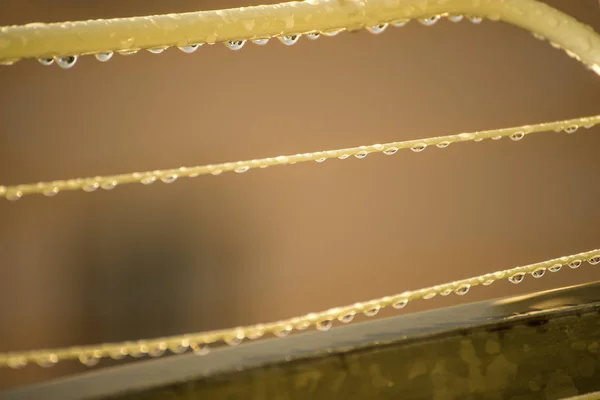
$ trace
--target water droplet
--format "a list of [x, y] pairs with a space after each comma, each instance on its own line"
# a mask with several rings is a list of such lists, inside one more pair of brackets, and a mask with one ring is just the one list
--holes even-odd
[[176, 174], [168, 174], [170, 175], [165, 175], [160, 178], [161, 181], [165, 183], [171, 183], [177, 180], [178, 179], [178, 175]]
[[446, 289], [442, 291], [439, 294], [442, 296], [447, 296], [453, 292], [453, 290], [451, 289]]
[[488, 286], [494, 283], [494, 280], [492, 279], [487, 279], [482, 282], [483, 287], [484, 286]]
[[112, 350], [108, 353], [111, 358], [117, 360], [119, 360], [125, 358], [128, 353], [126, 348], [122, 347], [121, 348]]
[[84, 354], [80, 354], [78, 358], [81, 363], [89, 367], [91, 367], [95, 366], [99, 363], [100, 359], [100, 358], [95, 356], [94, 353], [88, 353]]
[[314, 160], [318, 163], [322, 163], [326, 161], [326, 158], [321, 158]]
[[53, 187], [47, 188], [42, 191], [44, 192], [42, 192], [45, 196], [50, 197], [54, 196], [59, 193], [59, 188], [55, 186]]
[[108, 52], [106, 53], [98, 53], [94, 55], [95, 57], [98, 61], [105, 62], [111, 59], [113, 55], [113, 52]]
[[158, 357], [162, 356], [165, 352], [167, 348], [167, 344], [163, 342], [157, 345], [149, 347], [148, 354], [151, 357]]
[[405, 26], [409, 21], [410, 20], [397, 20], [392, 22], [391, 21], [391, 25], [398, 28]]
[[369, 306], [369, 307], [363, 311], [363, 314], [368, 317], [370, 317], [374, 316], [380, 311], [381, 307], [378, 305]]
[[543, 277], [546, 271], [546, 269], [545, 268], [541, 268], [532, 272], [531, 275], [535, 278], [539, 278]]
[[437, 16], [433, 16], [426, 18], [425, 18], [418, 20], [424, 25], [429, 26], [433, 25], [438, 21], [440, 17], [436, 15]]
[[215, 170], [211, 171], [211, 175], [216, 176], [221, 175], [223, 171], [220, 169], [213, 169]]
[[274, 331], [274, 334], [279, 337], [283, 337], [287, 336], [293, 331], [293, 327], [291, 325], [288, 325], [281, 327]]
[[201, 45], [202, 44], [189, 44], [191, 45], [182, 46], [177, 48], [185, 53], [189, 53], [188, 54], [195, 52]]
[[572, 260], [568, 265], [570, 268], [575, 269], [581, 266], [582, 263], [581, 260]]
[[343, 154], [339, 156], [338, 155], [338, 159], [343, 160], [347, 159], [350, 156], [347, 154]]
[[321, 34], [320, 32], [310, 32], [305, 35], [311, 40], [315, 40], [319, 38]]
[[268, 43], [270, 39], [268, 38], [264, 38], [260, 39], [256, 39], [252, 40], [252, 44], [253, 43], [257, 45], [261, 45], [259, 46], [266, 45]]
[[94, 181], [85, 181], [84, 185], [82, 186], [82, 190], [86, 191], [87, 192], [92, 192], [98, 189], [100, 185], [98, 182]]
[[568, 127], [564, 129], [565, 132], [569, 134], [575, 133], [578, 129], [578, 127], [577, 125], [573, 125], [573, 126]]
[[508, 280], [512, 283], [516, 284], [520, 283], [524, 280], [525, 274], [523, 273], [516, 273], [508, 278]]
[[474, 139], [474, 142], [480, 142], [484, 140], [484, 138], [480, 137], [478, 137]]
[[427, 299], [425, 300], [431, 299], [435, 297], [437, 293], [433, 291], [431, 292], [426, 293], [423, 297], [423, 299]]
[[297, 330], [304, 330], [308, 328], [311, 324], [310, 322], [306, 320], [301, 320], [303, 321], [300, 321], [294, 325]]
[[464, 17], [463, 15], [448, 15], [448, 20], [449, 20], [456, 23], [461, 21], [465, 18]]
[[350, 312], [339, 316], [338, 319], [341, 323], [349, 323], [354, 319], [355, 315], [355, 313], [354, 312]]
[[415, 145], [410, 149], [414, 152], [421, 152], [426, 149], [427, 145], [428, 144], [422, 143], [420, 143]]
[[398, 150], [398, 148], [394, 147], [390, 147], [386, 149], [382, 152], [386, 155], [391, 155], [395, 154]]
[[388, 24], [384, 23], [382, 24], [381, 24], [365, 28], [371, 33], [374, 34], [379, 34], [381, 33], [387, 28]]
[[326, 319], [325, 320], [321, 320], [316, 323], [316, 328], [321, 331], [328, 331], [332, 326], [332, 320]]
[[38, 61], [41, 65], [48, 66], [52, 65], [54, 63], [54, 59], [52, 58], [39, 58]]
[[480, 24], [483, 20], [483, 18], [478, 16], [469, 16], [468, 18], [472, 23], [476, 24]]
[[111, 190], [115, 188], [118, 183], [116, 180], [109, 180], [102, 182], [100, 185], [101, 188], [105, 190]]
[[128, 354], [132, 357], [136, 358], [140, 358], [146, 355], [148, 350], [146, 345], [144, 344], [140, 344], [130, 348], [128, 350]]
[[596, 255], [596, 256], [591, 257], [587, 260], [589, 264], [594, 265], [596, 265], [600, 263], [600, 255]]
[[558, 43], [551, 41], [549, 42], [552, 47], [556, 49], [561, 49], [561, 47]]
[[502, 136], [495, 136], [490, 139], [494, 140], [498, 140], [502, 139]]
[[355, 158], [360, 159], [361, 159], [365, 158], [368, 154], [368, 152], [366, 151], [361, 151], [361, 152], [354, 154]]
[[396, 309], [401, 309], [405, 307], [408, 303], [408, 299], [404, 298], [396, 300], [392, 303], [392, 307]]
[[139, 52], [139, 49], [126, 49], [122, 50], [117, 50], [117, 53], [121, 55], [128, 56], [126, 55], [131, 55], [135, 54]]
[[10, 201], [14, 201], [18, 200], [22, 198], [23, 194], [21, 190], [10, 190], [12, 191], [7, 191], [5, 198]]
[[178, 342], [169, 344], [168, 347], [171, 352], [175, 354], [181, 354], [187, 351], [187, 350], [190, 346], [190, 344], [189, 340], [185, 339], [182, 340]]
[[150, 175], [151, 176], [147, 176], [142, 179], [141, 180], [140, 182], [145, 185], [148, 185], [153, 183], [157, 180], [156, 176]]
[[260, 338], [265, 335], [264, 334], [264, 326], [262, 325], [258, 325], [253, 329], [247, 332], [246, 334], [247, 338], [251, 340], [255, 340]]
[[538, 40], [542, 41], [546, 40], [544, 39], [546, 38], [538, 33], [534, 32], [533, 34], [532, 32], [533, 37]]
[[0, 65], [3, 66], [10, 66], [14, 64], [18, 61], [20, 60], [16, 59], [3, 59], [5, 60], [0, 60]]
[[210, 347], [206, 344], [204, 344], [190, 343], [190, 347], [196, 356], [197, 355], [205, 355], [209, 353], [210, 351]]
[[237, 41], [229, 41], [225, 43], [226, 46], [232, 50], [239, 50], [243, 47], [246, 42], [245, 40], [239, 40]]
[[46, 368], [54, 366], [59, 360], [57, 355], [53, 353], [49, 354], [46, 354], [41, 356], [36, 359], [36, 363], [40, 366]]
[[524, 135], [525, 136], [524, 132], [517, 132], [510, 135], [510, 139], [514, 141], [518, 141], [522, 139], [523, 139]]
[[278, 37], [280, 41], [286, 45], [290, 46], [296, 43], [298, 40], [300, 36], [299, 34], [294, 34], [296, 35], [288, 35], [280, 36]]
[[27, 360], [23, 357], [9, 357], [6, 362], [7, 366], [10, 368], [15, 369], [19, 369], [25, 367], [27, 364]]
[[321, 33], [326, 36], [331, 37], [335, 36], [341, 32], [342, 32], [342, 29], [337, 29], [339, 30], [334, 30], [323, 32]]
[[237, 173], [243, 173], [249, 170], [249, 166], [241, 166], [236, 168], [233, 170]]
[[236, 346], [242, 343], [243, 340], [245, 336], [243, 332], [242, 331], [238, 331], [234, 333], [236, 334], [224, 338], [225, 343], [231, 346]]
[[450, 144], [450, 142], [446, 141], [442, 141], [444, 142], [441, 142], [435, 145], [439, 148], [443, 148], [441, 149], [448, 147]]
[[73, 67], [76, 63], [78, 57], [76, 56], [66, 56], [64, 57], [59, 57], [55, 58], [56, 63], [62, 68], [64, 69], [68, 69]]
[[551, 272], [557, 272], [561, 270], [562, 266], [561, 264], [555, 264], [547, 269]]
[[460, 286], [455, 290], [455, 293], [458, 295], [463, 295], [467, 294], [470, 288], [470, 286], [469, 284], [465, 284]]
[[590, 125], [584, 125], [585, 130], [586, 129], [590, 129], [595, 125], [591, 124], [588, 124]]
[[157, 48], [147, 49], [147, 51], [153, 54], [160, 54], [164, 52], [167, 48], [168, 47], [159, 47]]

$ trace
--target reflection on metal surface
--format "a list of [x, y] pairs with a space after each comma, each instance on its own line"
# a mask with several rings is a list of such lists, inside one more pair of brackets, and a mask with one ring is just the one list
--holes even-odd
[[563, 400], [596, 400], [600, 399], [600, 391], [597, 392], [591, 393], [590, 393], [578, 396], [576, 396], [560, 399]]
[[511, 307], [518, 307], [522, 312], [526, 309], [533, 311], [544, 311], [593, 302], [600, 301], [600, 292], [598, 289], [598, 282], [594, 283], [577, 285], [565, 288], [554, 289], [537, 293], [511, 297], [494, 301], [493, 304], [497, 310], [503, 312]]

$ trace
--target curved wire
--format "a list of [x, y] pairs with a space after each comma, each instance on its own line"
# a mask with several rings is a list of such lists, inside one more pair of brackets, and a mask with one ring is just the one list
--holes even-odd
[[455, 142], [480, 141], [486, 139], [499, 139], [507, 136], [514, 140], [519, 140], [529, 134], [543, 132], [565, 131], [572, 134], [580, 127], [590, 128], [595, 125], [600, 124], [600, 115], [560, 121], [492, 130], [396, 142], [300, 154], [208, 165], [114, 175], [72, 179], [11, 186], [0, 186], [0, 196], [10, 200], [17, 200], [27, 195], [42, 194], [49, 196], [53, 196], [63, 191], [81, 190], [91, 192], [100, 189], [110, 190], [121, 184], [135, 183], [150, 184], [160, 180], [166, 183], [172, 183], [180, 177], [196, 177], [202, 175], [219, 175], [224, 172], [233, 171], [240, 173], [257, 168], [265, 168], [270, 166], [292, 164], [309, 161], [323, 162], [332, 158], [345, 159], [351, 156], [358, 158], [364, 158], [371, 153], [382, 153], [391, 155], [402, 149], [410, 149], [416, 152], [424, 151], [426, 147], [435, 145], [440, 148], [444, 148]]
[[[0, 27], [0, 64], [10, 64], [24, 58], [38, 58], [47, 63], [53, 58], [68, 67], [73, 64], [61, 58], [89, 54], [110, 54], [115, 51], [130, 53], [141, 49], [158, 50], [171, 46], [195, 48], [205, 43], [226, 42], [269, 38], [278, 36], [287, 44], [294, 44], [299, 34], [368, 28], [387, 23], [401, 24], [410, 19], [465, 15], [503, 21], [522, 28], [544, 38], [600, 75], [600, 36], [594, 30], [571, 17], [536, 0], [306, 0], [273, 5], [224, 10], [142, 17], [4, 27]], [[584, 259], [593, 265], [600, 264], [600, 249], [587, 252], [408, 292], [275, 322], [223, 330], [133, 342], [0, 354], [0, 367], [18, 368], [34, 362], [42, 366], [50, 366], [62, 360], [77, 359], [89, 366], [95, 365], [103, 357], [121, 358], [125, 356], [160, 356], [168, 349], [176, 354], [191, 349], [201, 354], [207, 351], [207, 345], [219, 342], [235, 345], [246, 339], [257, 339], [267, 333], [283, 336], [313, 326], [320, 330], [328, 330], [335, 319], [343, 323], [349, 323], [358, 312], [372, 317], [383, 307], [402, 308], [412, 300], [456, 293], [464, 296], [472, 286], [489, 284], [507, 277], [512, 283], [520, 283], [528, 273], [539, 279], [548, 270], [556, 272], [566, 265], [577, 269]], [[343, 159], [352, 156], [363, 158], [373, 151], [392, 154], [406, 147], [418, 152], [430, 145], [446, 147], [451, 143], [509, 136], [514, 140], [521, 140], [525, 134], [555, 130], [572, 132], [580, 126], [590, 127], [600, 123], [598, 116], [534, 125], [408, 141], [215, 165], [147, 172], [4, 187], [0, 185], [0, 195], [13, 201], [29, 194], [44, 194], [50, 196], [64, 190], [95, 190], [99, 187], [109, 190], [119, 184], [137, 182], [149, 184], [159, 179], [170, 183], [180, 176], [217, 175], [225, 171], [245, 172], [249, 169], [314, 160], [319, 162], [335, 157]]]
[[[524, 29], [549, 41], [600, 74], [600, 36], [590, 27], [581, 23], [572, 17], [537, 0], [308, 0], [243, 8], [138, 17], [43, 24], [37, 23], [20, 26], [0, 27], [0, 63], [9, 64], [25, 58], [37, 58], [50, 64], [53, 57], [63, 57], [90, 54], [105, 54], [117, 51], [129, 53], [142, 49], [160, 51], [166, 47], [173, 46], [181, 47], [215, 43], [291, 36], [312, 32], [336, 32], [340, 30], [354, 30], [386, 23], [450, 15], [470, 15], [508, 23]], [[69, 67], [72, 59], [65, 61], [62, 65]]]
[[313, 326], [322, 331], [328, 330], [336, 320], [342, 323], [350, 323], [357, 314], [361, 313], [368, 317], [376, 315], [380, 309], [390, 306], [397, 309], [402, 309], [411, 301], [418, 299], [430, 299], [439, 294], [445, 296], [454, 292], [459, 295], [466, 295], [471, 287], [481, 285], [487, 286], [498, 280], [507, 278], [512, 283], [522, 283], [527, 273], [536, 278], [542, 277], [546, 271], [558, 272], [564, 265], [574, 269], [580, 267], [585, 260], [592, 265], [600, 264], [600, 249], [589, 251], [542, 262], [486, 274], [452, 282], [357, 303], [279, 321], [242, 327], [132, 342], [112, 343], [96, 345], [0, 354], [0, 367], [19, 368], [31, 363], [46, 367], [51, 366], [60, 361], [76, 359], [88, 366], [94, 366], [103, 358], [119, 359], [128, 355], [137, 358], [147, 355], [158, 357], [163, 355], [168, 350], [177, 354], [192, 350], [199, 354], [206, 354], [209, 350], [208, 346], [218, 342], [223, 342], [229, 345], [237, 345], [246, 339], [257, 339], [269, 333], [280, 337], [285, 336], [296, 330], [303, 330]]

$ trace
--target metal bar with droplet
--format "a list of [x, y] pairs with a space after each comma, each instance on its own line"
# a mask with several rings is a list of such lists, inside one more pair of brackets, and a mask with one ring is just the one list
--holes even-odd
[[286, 336], [294, 331], [304, 330], [312, 326], [321, 331], [329, 330], [336, 320], [343, 324], [352, 322], [356, 314], [361, 313], [368, 317], [374, 316], [382, 309], [390, 306], [396, 309], [403, 309], [409, 302], [419, 299], [430, 299], [439, 294], [443, 296], [453, 293], [464, 295], [468, 293], [471, 287], [482, 285], [487, 286], [501, 279], [506, 279], [515, 284], [521, 283], [527, 274], [540, 279], [547, 271], [558, 272], [565, 266], [576, 270], [586, 261], [591, 265], [600, 265], [600, 248], [589, 251], [562, 257], [524, 266], [494, 272], [452, 282], [374, 299], [349, 305], [329, 309], [324, 311], [278, 321], [228, 329], [146, 340], [73, 347], [58, 349], [47, 349], [22, 352], [13, 352], [0, 354], [0, 367], [20, 368], [32, 363], [47, 367], [52, 366], [60, 361], [76, 359], [88, 366], [96, 366], [101, 358], [110, 358], [119, 359], [129, 355], [137, 358], [146, 355], [154, 357], [162, 356], [167, 350], [179, 354], [191, 349], [199, 355], [206, 354], [215, 343], [224, 343], [230, 345], [240, 345], [245, 339], [252, 340], [258, 339], [269, 333], [279, 337]]
[[169, 184], [181, 177], [196, 177], [202, 175], [219, 175], [224, 172], [233, 171], [240, 173], [256, 168], [265, 168], [270, 166], [292, 164], [310, 161], [323, 162], [331, 158], [345, 159], [351, 156], [358, 158], [364, 158], [371, 153], [383, 153], [387, 155], [392, 155], [402, 149], [410, 149], [419, 153], [429, 146], [447, 147], [452, 143], [476, 141], [487, 139], [497, 140], [503, 137], [509, 137], [515, 141], [521, 140], [524, 136], [535, 133], [564, 131], [568, 133], [574, 133], [579, 127], [590, 128], [600, 123], [600, 115], [515, 127], [411, 140], [308, 153], [267, 158], [208, 165], [122, 174], [116, 175], [61, 180], [11, 186], [0, 186], [0, 196], [10, 200], [17, 200], [27, 195], [41, 194], [52, 196], [64, 191], [82, 190], [88, 192], [92, 192], [98, 189], [110, 190], [119, 185], [133, 183], [150, 184], [159, 180]]
[[[492, 394], [501, 398], [514, 398], [530, 392], [535, 399], [541, 393], [552, 399], [568, 393], [586, 393], [600, 389], [600, 369], [592, 367], [597, 364], [600, 333], [600, 281], [520, 296], [513, 296], [394, 316], [342, 326], [325, 335], [318, 332], [308, 332], [274, 340], [265, 340], [241, 346], [219, 348], [201, 357], [192, 354], [112, 367], [0, 392], [2, 400], [72, 400], [95, 399], [130, 400], [170, 400], [226, 398], [230, 400], [264, 400], [267, 392], [270, 398], [333, 400], [362, 399], [367, 392], [379, 400], [484, 397]], [[553, 384], [558, 376], [563, 377], [564, 386]], [[570, 400], [598, 399], [599, 397], [577, 397]]]
[[220, 10], [137, 17], [42, 24], [44, 23], [0, 27], [0, 64], [11, 64], [23, 58], [37, 58], [44, 64], [50, 64], [55, 57], [60, 65], [67, 68], [73, 65], [79, 55], [96, 54], [106, 61], [113, 52], [133, 53], [143, 48], [158, 53], [170, 46], [193, 49], [203, 44], [238, 42], [249, 40], [263, 41], [267, 38], [293, 36], [297, 39], [298, 35], [312, 33], [323, 33], [374, 27], [384, 23], [404, 22], [411, 19], [432, 20], [444, 15], [454, 19], [458, 15], [467, 15], [505, 22], [524, 29], [548, 41], [599, 74], [600, 70], [600, 35], [591, 28], [568, 15], [538, 0], [490, 0], [484, 1], [462, 0], [428, 1], [410, 0], [306, 0], [259, 6]]

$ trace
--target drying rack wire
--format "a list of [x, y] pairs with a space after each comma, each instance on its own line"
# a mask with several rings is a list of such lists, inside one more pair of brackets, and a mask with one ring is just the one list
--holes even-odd
[[[426, 25], [432, 25], [442, 16], [456, 22], [465, 16], [477, 24], [483, 18], [494, 21], [502, 21], [524, 29], [549, 42], [600, 75], [600, 34], [575, 19], [537, 0], [306, 0], [271, 5], [222, 10], [126, 18], [0, 27], [0, 64], [10, 65], [22, 59], [35, 58], [45, 65], [56, 63], [63, 68], [71, 68], [79, 56], [93, 54], [102, 62], [110, 59], [113, 53], [132, 54], [143, 49], [159, 54], [168, 47], [177, 47], [190, 54], [203, 45], [220, 42], [235, 50], [241, 49], [247, 40], [264, 45], [270, 38], [277, 37], [286, 45], [294, 44], [303, 34], [314, 40], [321, 35], [332, 36], [341, 31], [353, 31], [365, 28], [374, 33], [380, 33], [390, 24], [399, 27], [416, 18]], [[556, 272], [566, 266], [576, 270], [585, 261], [592, 265], [600, 264], [600, 249], [582, 253], [380, 298], [275, 322], [150, 340], [0, 354], [0, 367], [18, 368], [33, 363], [43, 366], [51, 366], [62, 360], [77, 359], [90, 367], [104, 358], [140, 357], [146, 355], [157, 357], [167, 352], [180, 353], [190, 350], [202, 355], [218, 344], [236, 345], [246, 340], [257, 339], [269, 333], [280, 337], [313, 326], [320, 330], [328, 330], [336, 320], [342, 323], [350, 323], [358, 313], [373, 317], [381, 309], [389, 306], [400, 309], [415, 299], [430, 299], [437, 295], [467, 294], [472, 286], [491, 284], [503, 278], [515, 283], [521, 283], [528, 273], [535, 278], [543, 277], [547, 271]], [[600, 115], [583, 118], [495, 130], [294, 155], [213, 165], [11, 186], [0, 186], [0, 195], [12, 201], [31, 194], [55, 195], [61, 191], [111, 189], [120, 184], [138, 182], [148, 184], [158, 180], [171, 182], [182, 176], [218, 175], [226, 171], [244, 172], [250, 169], [308, 161], [322, 162], [330, 158], [366, 157], [369, 153], [380, 152], [390, 155], [407, 148], [419, 152], [432, 145], [443, 148], [454, 142], [475, 141], [508, 137], [516, 141], [531, 133], [557, 131], [573, 132], [582, 126], [590, 127], [600, 123]]]
[[432, 25], [443, 15], [457, 22], [465, 14], [474, 22], [480, 22], [482, 18], [505, 22], [529, 31], [537, 37], [545, 39], [600, 75], [600, 36], [592, 28], [538, 0], [306, 0], [242, 8], [135, 17], [44, 24], [40, 23], [0, 27], [0, 63], [8, 65], [25, 58], [35, 58], [47, 66], [55, 60], [61, 67], [70, 68], [80, 55], [95, 54], [100, 61], [109, 60], [113, 53], [131, 54], [143, 49], [158, 53], [169, 47], [178, 47], [186, 52], [192, 52], [204, 44], [224, 43], [233, 49], [240, 49], [247, 40], [264, 45], [269, 38], [278, 37], [285, 44], [293, 44], [305, 33], [312, 39], [322, 33], [331, 35], [344, 30], [353, 31], [366, 28], [377, 34], [388, 24], [400, 26], [413, 19], [418, 19], [426, 25]]
[[473, 141], [477, 142], [485, 139], [498, 140], [504, 137], [508, 137], [514, 141], [518, 141], [531, 134], [545, 132], [562, 132], [573, 133], [581, 127], [590, 128], [600, 123], [600, 115], [507, 128], [411, 140], [386, 143], [291, 155], [283, 155], [266, 158], [180, 168], [128, 173], [124, 174], [71, 179], [10, 186], [0, 186], [0, 196], [13, 201], [18, 200], [27, 195], [42, 194], [50, 197], [65, 191], [81, 190], [92, 193], [98, 189], [111, 190], [120, 185], [134, 183], [151, 184], [159, 180], [166, 183], [171, 183], [182, 177], [195, 177], [203, 175], [220, 175], [225, 172], [231, 171], [242, 173], [252, 169], [314, 161], [321, 163], [331, 158], [346, 159], [352, 156], [362, 159], [371, 153], [382, 153], [388, 155], [396, 154], [399, 150], [410, 149], [415, 152], [421, 152], [432, 145], [443, 149], [454, 143]]
[[199, 333], [130, 342], [114, 343], [57, 349], [47, 349], [24, 352], [17, 352], [0, 354], [0, 367], [20, 368], [32, 363], [45, 367], [50, 367], [61, 361], [75, 359], [88, 366], [95, 366], [103, 358], [121, 359], [127, 356], [138, 358], [148, 355], [152, 357], [161, 357], [168, 350], [176, 355], [191, 350], [200, 355], [207, 354], [212, 347], [224, 344], [232, 346], [239, 345], [245, 340], [256, 340], [267, 334], [272, 334], [279, 337], [286, 336], [295, 331], [301, 331], [313, 326], [321, 331], [328, 331], [336, 320], [341, 323], [351, 323], [356, 315], [360, 313], [368, 317], [374, 316], [382, 309], [390, 306], [396, 309], [402, 309], [410, 302], [419, 299], [431, 299], [437, 295], [445, 296], [455, 293], [459, 295], [466, 295], [472, 287], [480, 285], [487, 286], [501, 279], [506, 279], [515, 284], [521, 283], [528, 274], [535, 278], [540, 278], [545, 275], [546, 271], [557, 272], [566, 267], [577, 269], [585, 262], [594, 265], [600, 264], [600, 249], [585, 252], [524, 266], [498, 271], [439, 285], [379, 298], [274, 322]]

